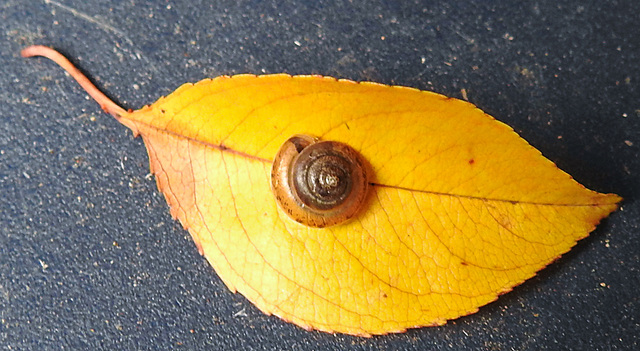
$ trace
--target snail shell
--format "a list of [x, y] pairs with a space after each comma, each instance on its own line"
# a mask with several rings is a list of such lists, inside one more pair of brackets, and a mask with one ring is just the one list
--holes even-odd
[[308, 226], [319, 228], [336, 225], [344, 222], [355, 216], [365, 201], [369, 184], [364, 162], [362, 158], [354, 149], [343, 143], [332, 141], [321, 141], [306, 135], [295, 135], [286, 141], [280, 149], [274, 160], [271, 173], [272, 188], [278, 204], [291, 219]]

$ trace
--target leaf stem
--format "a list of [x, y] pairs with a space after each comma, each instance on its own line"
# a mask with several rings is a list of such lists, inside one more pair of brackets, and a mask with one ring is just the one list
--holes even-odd
[[48, 47], [40, 45], [33, 45], [21, 50], [21, 57], [28, 57], [43, 56], [55, 62], [71, 75], [90, 96], [100, 105], [103, 110], [119, 120], [123, 116], [127, 114], [127, 111], [114, 102], [103, 93], [77, 68], [65, 57], [57, 51]]

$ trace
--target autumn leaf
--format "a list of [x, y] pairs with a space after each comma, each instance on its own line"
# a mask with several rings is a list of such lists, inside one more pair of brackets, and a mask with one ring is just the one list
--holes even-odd
[[[532, 276], [567, 251], [596, 227], [601, 219], [617, 208], [620, 197], [588, 190], [559, 169], [508, 127], [467, 102], [411, 88], [362, 83], [317, 76], [253, 75], [224, 76], [181, 86], [174, 93], [136, 111], [125, 111], [106, 98], [55, 51], [41, 46], [24, 49], [23, 56], [45, 55], [65, 67], [105, 109], [144, 140], [157, 183], [169, 203], [172, 216], [178, 219], [192, 236], [200, 252], [207, 258], [228, 288], [241, 293], [263, 311], [308, 329], [368, 336], [403, 331], [408, 328], [437, 325], [474, 312]], [[355, 218], [343, 224], [325, 228], [312, 228], [289, 219], [276, 204], [270, 186], [271, 164], [280, 147], [291, 135], [304, 134], [348, 144], [367, 160], [372, 174], [365, 204]]]

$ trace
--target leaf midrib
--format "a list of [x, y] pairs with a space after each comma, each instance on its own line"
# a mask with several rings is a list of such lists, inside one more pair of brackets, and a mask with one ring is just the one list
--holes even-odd
[[[474, 200], [486, 202], [492, 202], [509, 203], [513, 205], [557, 206], [558, 207], [599, 207], [614, 204], [618, 202], [592, 203], [555, 203], [545, 202], [525, 201], [486, 197], [442, 192], [428, 190], [414, 189], [395, 185], [383, 184], [371, 182], [370, 186], [393, 189], [404, 191], [422, 193], [440, 196], [444, 196]], [[253, 155], [233, 149], [223, 144], [215, 144], [191, 137], [186, 136], [166, 129], [160, 128], [152, 124], [143, 122], [137, 119], [129, 118], [126, 116], [119, 116], [130, 121], [137, 125], [142, 125], [148, 129], [153, 130], [158, 133], [163, 133], [191, 142], [197, 143], [207, 147], [230, 153], [247, 159], [265, 163], [272, 163], [272, 160]]]

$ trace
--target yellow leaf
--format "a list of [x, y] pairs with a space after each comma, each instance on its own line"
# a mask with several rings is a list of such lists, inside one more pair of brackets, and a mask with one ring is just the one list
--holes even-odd
[[[555, 166], [508, 127], [467, 102], [411, 88], [362, 83], [317, 76], [241, 75], [185, 84], [170, 95], [138, 111], [125, 112], [78, 78], [107, 111], [145, 140], [153, 173], [171, 208], [171, 214], [189, 230], [197, 246], [229, 288], [242, 293], [261, 310], [308, 329], [363, 335], [399, 332], [412, 327], [436, 325], [473, 312], [534, 275], [590, 233], [601, 219], [617, 208], [620, 196], [589, 191]], [[349, 222], [328, 228], [311, 228], [293, 221], [278, 208], [270, 188], [271, 164], [280, 146], [295, 133], [349, 144], [365, 158], [372, 173], [370, 190], [362, 210]], [[44, 55], [65, 66], [63, 59], [41, 47], [26, 49], [25, 56]]]

